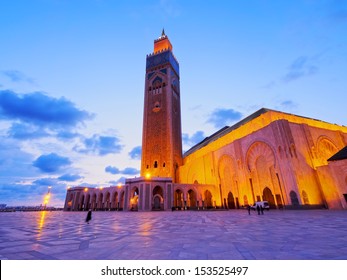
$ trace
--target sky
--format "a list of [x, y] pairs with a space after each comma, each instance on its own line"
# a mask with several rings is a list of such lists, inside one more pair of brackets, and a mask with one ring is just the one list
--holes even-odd
[[94, 187], [115, 185], [127, 178], [139, 176], [142, 135], [142, 120], [146, 55], [153, 53], [153, 41], [160, 37], [163, 27], [173, 46], [173, 52], [180, 64], [181, 99], [183, 146], [184, 151], [226, 125], [230, 126], [263, 107], [317, 119], [346, 126], [347, 82], [347, 1], [337, 0], [268, 1], [264, 0], [201, 1], [195, 0], [72, 0], [0, 0], [0, 202], [12, 206], [18, 205], [31, 206], [42, 204], [44, 196], [50, 186], [52, 195], [49, 206], [63, 207], [67, 187], [80, 186]]

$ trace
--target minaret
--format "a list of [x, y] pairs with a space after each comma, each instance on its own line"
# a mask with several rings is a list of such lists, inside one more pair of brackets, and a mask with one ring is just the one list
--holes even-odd
[[144, 106], [142, 146], [141, 176], [147, 177], [171, 177], [174, 183], [176, 180], [176, 172], [178, 167], [182, 162], [182, 146], [181, 123], [180, 92], [179, 64], [173, 54], [172, 50], [172, 46], [168, 37], [163, 30], [161, 36], [154, 41], [154, 52], [146, 57], [146, 71], [144, 97]]

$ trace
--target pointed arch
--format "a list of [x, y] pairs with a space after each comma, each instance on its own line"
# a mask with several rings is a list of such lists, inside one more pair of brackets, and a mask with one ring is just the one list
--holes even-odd
[[174, 203], [175, 207], [179, 208], [180, 210], [184, 205], [183, 193], [181, 189], [176, 189], [175, 193], [174, 194]]
[[266, 165], [269, 166], [276, 166], [276, 160], [274, 152], [272, 148], [266, 143], [262, 141], [256, 141], [249, 147], [246, 153], [246, 163], [249, 170], [250, 171], [257, 169], [255, 165], [257, 160], [260, 156], [263, 156], [265, 160]]
[[212, 195], [210, 191], [209, 190], [205, 190], [204, 195], [204, 207], [207, 208], [212, 208], [213, 204], [212, 203]]
[[295, 191], [291, 191], [290, 194], [291, 204], [294, 206], [298, 206], [299, 204], [299, 202], [297, 194]]
[[276, 208], [276, 205], [274, 196], [270, 188], [266, 187], [265, 187], [263, 191], [263, 199], [264, 201], [268, 201], [270, 208]]
[[157, 185], [153, 190], [152, 195], [153, 193], [152, 202], [152, 210], [164, 210], [164, 199], [163, 190], [161, 186]]
[[233, 209], [237, 208], [235, 206], [235, 200], [232, 192], [229, 192], [228, 195], [228, 201], [227, 199], [228, 203], [228, 209]]
[[190, 208], [195, 208], [197, 205], [197, 196], [194, 190], [190, 189], [189, 191], [188, 189], [188, 193], [187, 206]]
[[327, 160], [332, 156], [338, 152], [339, 150], [335, 144], [334, 145], [333, 141], [326, 136], [322, 136], [317, 139], [317, 145], [316, 143], [317, 151], [317, 158], [319, 159], [319, 163], [322, 165], [326, 165], [328, 164]]

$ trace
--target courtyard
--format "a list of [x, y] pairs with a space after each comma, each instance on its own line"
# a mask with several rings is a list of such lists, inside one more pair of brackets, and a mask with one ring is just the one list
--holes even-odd
[[264, 216], [252, 211], [250, 216], [246, 210], [232, 210], [228, 211], [184, 211], [162, 212], [93, 212], [90, 224], [85, 223], [87, 212], [20, 212], [0, 213], [0, 259], [5, 260], [110, 260], [114, 259], [129, 260], [262, 260], [347, 260], [347, 211], [315, 210], [275, 210], [265, 211]]

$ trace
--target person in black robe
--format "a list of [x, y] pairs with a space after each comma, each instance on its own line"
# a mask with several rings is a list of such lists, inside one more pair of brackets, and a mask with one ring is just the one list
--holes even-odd
[[92, 213], [91, 209], [90, 209], [87, 214], [86, 221], [89, 225], [89, 222], [92, 218]]

